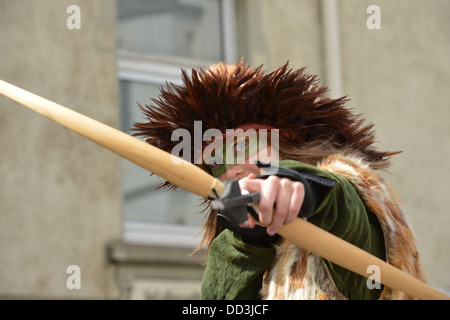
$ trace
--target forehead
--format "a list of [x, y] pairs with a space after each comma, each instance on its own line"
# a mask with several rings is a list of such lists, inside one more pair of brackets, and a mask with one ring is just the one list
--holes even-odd
[[205, 144], [215, 148], [224, 147], [228, 147], [232, 146], [238, 142], [244, 141], [264, 143], [268, 143], [269, 134], [267, 130], [249, 129], [244, 130], [242, 129], [227, 129], [225, 133], [213, 137], [212, 142]]

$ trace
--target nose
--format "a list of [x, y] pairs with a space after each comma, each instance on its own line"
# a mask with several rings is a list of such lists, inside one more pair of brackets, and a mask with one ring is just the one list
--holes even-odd
[[220, 178], [220, 180], [230, 180], [235, 179], [243, 173], [243, 169], [242, 167], [238, 165], [234, 165], [226, 170], [222, 175]]

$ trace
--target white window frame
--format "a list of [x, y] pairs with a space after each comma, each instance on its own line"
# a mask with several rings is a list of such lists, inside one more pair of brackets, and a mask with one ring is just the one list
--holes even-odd
[[[181, 68], [189, 72], [195, 66], [207, 67], [216, 62], [177, 57], [156, 55], [142, 54], [124, 51], [119, 51], [117, 55], [117, 72], [119, 81], [128, 81], [156, 85], [163, 85], [167, 82], [177, 85], [181, 84]], [[142, 222], [123, 221], [123, 239], [125, 243], [133, 244], [159, 246], [180, 247], [194, 248], [200, 243], [199, 228], [187, 225], [183, 226], [178, 225]], [[223, 60], [229, 63], [235, 63], [237, 58], [236, 18], [235, 15], [235, 0], [221, 0], [221, 21], [223, 56]]]

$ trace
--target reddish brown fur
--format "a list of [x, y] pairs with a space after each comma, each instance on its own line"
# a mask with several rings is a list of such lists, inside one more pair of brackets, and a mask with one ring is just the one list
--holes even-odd
[[300, 249], [300, 253], [301, 259], [296, 261], [295, 262], [292, 268], [291, 275], [291, 285], [294, 290], [304, 288], [305, 285], [304, 280], [307, 270], [307, 261], [309, 254], [310, 253], [302, 249]]
[[[338, 149], [349, 148], [360, 151], [370, 161], [384, 161], [391, 154], [387, 152], [378, 152], [371, 146], [374, 142], [373, 124], [364, 125], [364, 120], [345, 107], [346, 98], [332, 99], [325, 97], [328, 88], [318, 84], [317, 76], [306, 73], [306, 67], [294, 71], [287, 63], [270, 73], [262, 71], [262, 66], [254, 69], [240, 60], [236, 65], [217, 64], [206, 70], [193, 70], [190, 77], [186, 71], [182, 71], [183, 85], [167, 84], [166, 88], [161, 90], [158, 99], [153, 99], [153, 105], [140, 106], [148, 122], [135, 123], [136, 135], [144, 136], [147, 142], [169, 152], [179, 141], [171, 141], [171, 136], [175, 129], [187, 129], [194, 137], [194, 121], [202, 121], [203, 131], [212, 128], [221, 130], [232, 129], [244, 124], [256, 123], [278, 128], [288, 136], [292, 145], [300, 146], [317, 141], [327, 141], [330, 146]], [[193, 153], [190, 159], [194, 159]]]

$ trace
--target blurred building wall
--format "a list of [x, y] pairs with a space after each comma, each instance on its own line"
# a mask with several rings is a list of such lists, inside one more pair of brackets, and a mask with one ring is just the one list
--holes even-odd
[[[448, 201], [450, 190], [446, 179], [450, 166], [447, 160], [450, 156], [449, 140], [450, 136], [450, 90], [450, 42], [448, 38], [450, 31], [450, 2], [445, 0], [367, 0], [338, 0], [337, 5], [338, 28], [342, 77], [342, 93], [352, 100], [347, 104], [358, 113], [363, 113], [369, 122], [374, 122], [377, 135], [377, 147], [383, 150], [404, 151], [392, 158], [393, 163], [388, 178], [396, 190], [412, 228], [416, 234], [419, 250], [430, 284], [438, 288], [449, 288], [450, 246]], [[244, 56], [253, 66], [264, 64], [264, 69], [271, 70], [288, 61], [297, 68], [307, 66], [309, 73], [318, 74], [324, 85], [328, 83], [328, 67], [325, 62], [326, 52], [323, 7], [327, 1], [305, 0], [264, 1], [246, 0], [237, 2], [240, 57]], [[368, 29], [366, 22], [372, 14], [365, 12], [371, 4], [380, 7], [381, 29]]]
[[[2, 96], [0, 102], [0, 297], [61, 298], [116, 298], [117, 292], [114, 270], [108, 261], [105, 248], [110, 241], [121, 236], [120, 164], [117, 156], [63, 127]], [[107, 124], [117, 127], [119, 122], [115, 52], [115, 8], [113, 0], [50, 0], [40, 1], [18, 0], [0, 0], [0, 78], [25, 89], [73, 109]], [[65, 11], [73, 4], [81, 7], [81, 29], [70, 30], [66, 24], [71, 14]], [[66, 269], [73, 264], [79, 267], [81, 289], [68, 290], [67, 279], [77, 273]], [[73, 284], [77, 281], [73, 278], [68, 281]]]
[[[344, 86], [345, 92], [352, 100], [349, 104], [375, 124], [379, 147], [385, 150], [403, 150], [402, 154], [392, 157], [393, 165], [389, 178], [397, 192], [417, 238], [419, 252], [424, 265], [429, 283], [438, 288], [450, 288], [450, 244], [448, 200], [450, 196], [450, 187], [446, 181], [450, 167], [448, 159], [450, 155], [450, 53], [450, 2], [443, 0], [357, 1], [339, 1]], [[371, 4], [377, 4], [381, 11], [381, 30], [370, 30], [364, 27], [367, 15], [364, 10]]]
[[[4, 97], [0, 97], [0, 259], [0, 297], [48, 297], [101, 298], [130, 297], [130, 279], [163, 277], [178, 285], [183, 277], [187, 285], [199, 283], [203, 271], [202, 256], [187, 260], [188, 250], [177, 249], [169, 254], [166, 248], [129, 247], [120, 241], [114, 242], [110, 254], [104, 249], [114, 240], [121, 239], [121, 191], [119, 159], [110, 152]], [[448, 226], [450, 219], [446, 209], [446, 200], [450, 194], [445, 178], [450, 166], [445, 159], [449, 155], [450, 113], [448, 108], [450, 75], [449, 61], [450, 3], [446, 0], [337, 0], [337, 10], [342, 93], [350, 98], [349, 106], [375, 124], [380, 149], [403, 150], [402, 154], [394, 156], [389, 178], [403, 203], [410, 223], [417, 237], [420, 252], [430, 284], [438, 288], [450, 288], [450, 276], [446, 273], [450, 267]], [[108, 0], [49, 0], [41, 1], [19, 0], [0, 0], [0, 78], [118, 128], [119, 120], [115, 48], [115, 2]], [[324, 84], [330, 82], [330, 65], [325, 64], [328, 46], [325, 40], [324, 0], [236, 0], [238, 51], [253, 67], [264, 63], [264, 69], [271, 70], [288, 61], [297, 68], [305, 66], [310, 73], [317, 74]], [[69, 15], [65, 11], [73, 3], [81, 7], [81, 30], [70, 30], [65, 26]], [[365, 23], [370, 16], [365, 9], [374, 3], [381, 8], [381, 30], [369, 30]], [[66, 272], [69, 265], [79, 265], [81, 272], [81, 290], [69, 290], [65, 284], [69, 276]], [[108, 257], [118, 266], [118, 281]]]

